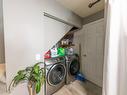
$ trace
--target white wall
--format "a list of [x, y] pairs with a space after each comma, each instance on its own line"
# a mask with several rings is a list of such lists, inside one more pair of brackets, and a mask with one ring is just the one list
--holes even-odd
[[18, 70], [22, 69], [35, 63], [35, 55], [38, 53], [42, 53], [43, 55], [44, 49], [44, 43], [43, 20], [43, 16], [41, 13], [41, 12], [43, 8], [43, 2], [40, 0], [36, 1], [38, 0], [4, 0], [3, 3], [4, 20], [5, 44], [6, 65], [7, 84], [8, 86], [14, 76]]
[[72, 27], [73, 26], [69, 26], [60, 22], [54, 20], [46, 17], [44, 17], [44, 31], [47, 31], [45, 32], [44, 33], [45, 37], [44, 41], [45, 40], [46, 51], [47, 51], [53, 47], [53, 45], [54, 45], [68, 32]]
[[68, 22], [73, 24], [78, 27], [82, 27], [82, 19], [78, 16], [66, 8], [65, 8], [57, 2], [55, 1], [57, 0], [44, 0], [45, 4], [45, 8], [44, 11], [52, 15], [62, 19]]
[[5, 63], [4, 48], [4, 36], [3, 23], [3, 11], [2, 4], [2, 0], [0, 0], [0, 64], [3, 63]]
[[[57, 8], [61, 9], [54, 12], [60, 14], [58, 13], [64, 12], [63, 17], [65, 17], [66, 20], [71, 21], [68, 19], [72, 17], [66, 14], [66, 10], [68, 14], [70, 12], [68, 11], [61, 6], [54, 2], [55, 6], [49, 3], [51, 5], [44, 6], [47, 4], [44, 2], [49, 2], [52, 0], [3, 0], [4, 23], [5, 37], [5, 44], [6, 64], [6, 68], [7, 74], [6, 72], [7, 78], [7, 84], [8, 86], [12, 79], [15, 75], [17, 71], [26, 67], [27, 66], [33, 65], [36, 62], [35, 57], [36, 54], [41, 54], [41, 56], [43, 56], [45, 52], [57, 42], [65, 33], [69, 31], [71, 27], [62, 23], [49, 19], [43, 16], [43, 12], [45, 9], [46, 8], [47, 10], [52, 12], [53, 11]], [[25, 87], [18, 86], [14, 91], [12, 94], [13, 95], [26, 95], [27, 93], [27, 89], [25, 89]], [[54, 7], [48, 9], [48, 6], [54, 6]], [[19, 93], [19, 91], [22, 92], [24, 93]]]

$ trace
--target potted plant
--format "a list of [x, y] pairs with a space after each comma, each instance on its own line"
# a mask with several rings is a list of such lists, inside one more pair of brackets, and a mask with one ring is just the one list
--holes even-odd
[[17, 74], [12, 81], [9, 87], [9, 90], [10, 92], [12, 87], [16, 87], [19, 83], [26, 82], [28, 83], [28, 87], [29, 95], [35, 95], [40, 92], [42, 86], [44, 82], [44, 78], [45, 80], [44, 76], [45, 72], [44, 74], [44, 68], [42, 68], [41, 69], [40, 64], [42, 64], [42, 62], [40, 62], [31, 67], [27, 67], [26, 69], [18, 71]]

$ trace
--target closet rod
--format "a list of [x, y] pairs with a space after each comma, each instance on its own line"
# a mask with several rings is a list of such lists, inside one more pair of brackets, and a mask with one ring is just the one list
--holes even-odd
[[44, 16], [46, 16], [47, 17], [55, 20], [61, 22], [70, 26], [76, 27], [78, 26], [75, 26], [75, 25], [68, 22], [64, 20], [52, 15], [45, 12], [44, 11]]

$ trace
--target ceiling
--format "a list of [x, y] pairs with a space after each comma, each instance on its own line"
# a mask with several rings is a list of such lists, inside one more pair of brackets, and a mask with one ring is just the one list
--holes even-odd
[[102, 0], [96, 4], [91, 8], [88, 7], [89, 3], [96, 1], [97, 0], [55, 0], [57, 1], [65, 7], [69, 9], [81, 17], [83, 17], [83, 18], [93, 14], [97, 12], [102, 10], [103, 8], [104, 10], [104, 0]]

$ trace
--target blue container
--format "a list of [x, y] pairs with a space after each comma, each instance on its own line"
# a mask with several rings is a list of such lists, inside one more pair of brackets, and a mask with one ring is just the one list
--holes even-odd
[[75, 77], [76, 80], [85, 81], [86, 80], [84, 75], [79, 72], [78, 74], [77, 72], [77, 75]]

